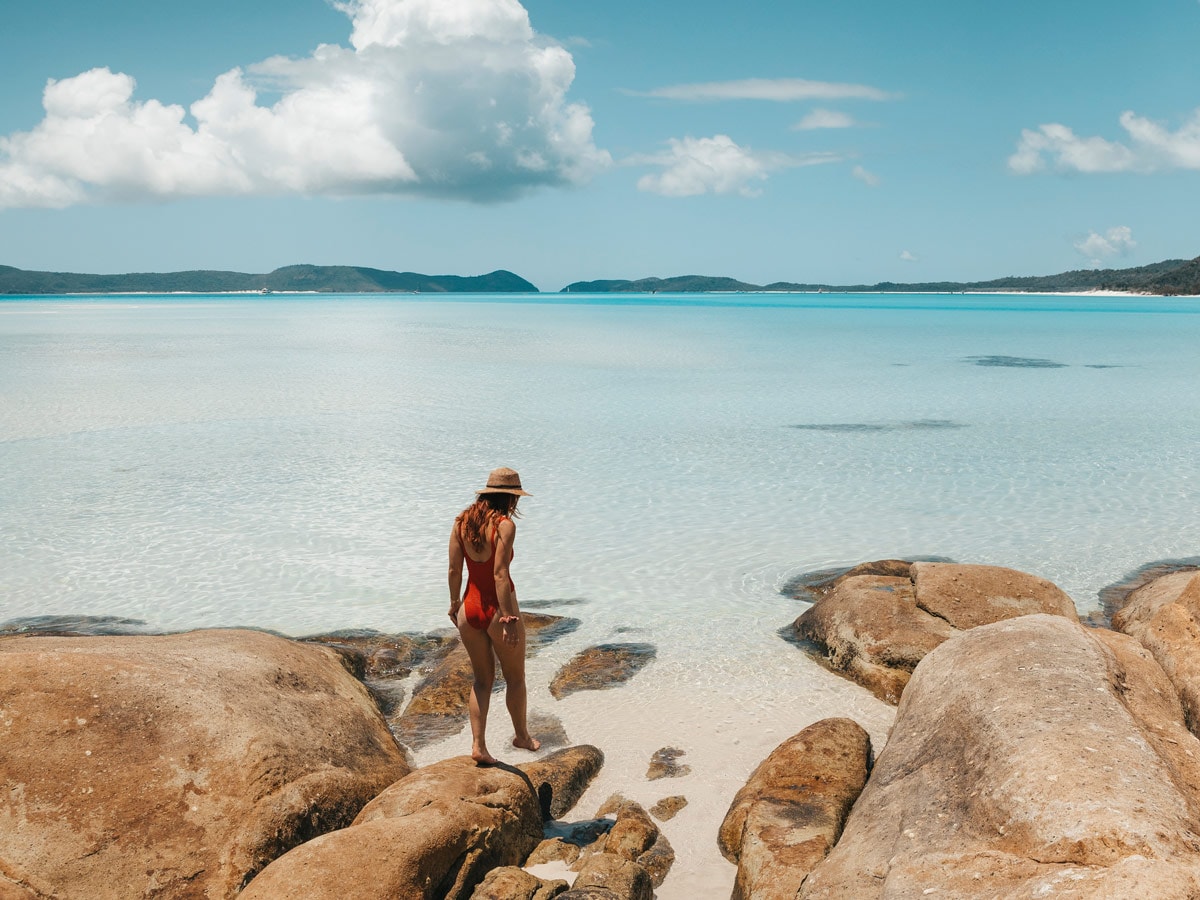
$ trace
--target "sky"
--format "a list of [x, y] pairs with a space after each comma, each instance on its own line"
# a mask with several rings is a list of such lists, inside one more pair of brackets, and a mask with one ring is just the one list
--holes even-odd
[[38, 270], [106, 273], [210, 269], [261, 272], [300, 262], [470, 276], [507, 268], [549, 291], [579, 280], [704, 274], [753, 282], [859, 283], [976, 280], [1095, 267], [1125, 267], [1200, 254], [1200, 0], [1018, 0], [1000, 5], [941, 0], [742, 1], [525, 0], [113, 0], [9, 0], [0, 31], [0, 264]]

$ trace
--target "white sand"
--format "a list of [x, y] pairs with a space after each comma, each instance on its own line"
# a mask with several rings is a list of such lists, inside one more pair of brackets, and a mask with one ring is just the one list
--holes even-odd
[[[674, 818], [659, 825], [676, 852], [676, 862], [656, 895], [662, 900], [693, 900], [698, 897], [729, 896], [736, 869], [719, 854], [716, 833], [733, 797], [756, 766], [784, 740], [816, 720], [842, 715], [856, 720], [870, 733], [877, 754], [882, 748], [894, 717], [894, 708], [879, 701], [863, 689], [822, 669], [797, 649], [777, 639], [733, 671], [697, 672], [693, 663], [668, 651], [625, 685], [605, 691], [584, 691], [556, 702], [545, 687], [569, 654], [551, 647], [529, 660], [530, 711], [558, 716], [573, 744], [592, 743], [605, 751], [605, 766], [566, 821], [588, 820], [611, 794], [618, 792], [648, 808], [664, 797], [683, 794], [689, 802]], [[512, 733], [500, 696], [494, 698], [490, 719], [489, 748], [508, 763], [520, 764], [534, 756], [509, 747]], [[686, 751], [678, 762], [692, 769], [686, 776], [650, 781], [645, 777], [653, 752], [668, 746]], [[469, 751], [469, 731], [423, 749], [416, 757], [420, 765]], [[565, 877], [560, 869], [536, 868], [541, 877]]]

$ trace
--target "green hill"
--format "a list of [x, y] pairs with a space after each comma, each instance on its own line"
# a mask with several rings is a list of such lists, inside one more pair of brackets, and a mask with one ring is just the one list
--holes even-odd
[[281, 268], [267, 274], [256, 274], [203, 270], [166, 273], [134, 273], [106, 275], [28, 271], [0, 265], [0, 294], [127, 293], [209, 293], [275, 291], [354, 293], [400, 292], [419, 293], [470, 292], [490, 293], [501, 292], [537, 293], [537, 287], [509, 271], [500, 270], [481, 276], [430, 275], [382, 270], [363, 267], [296, 265]]
[[1171, 295], [1200, 295], [1200, 257], [1192, 260], [1169, 260], [1144, 266], [1124, 269], [1096, 269], [1076, 270], [1048, 276], [1013, 276], [978, 282], [934, 282], [912, 283], [881, 282], [874, 284], [840, 285], [813, 283], [777, 282], [765, 285], [755, 285], [730, 278], [692, 275], [669, 278], [646, 278], [635, 280], [607, 280], [575, 282], [565, 287], [563, 292], [618, 293], [765, 291], [778, 292], [932, 292], [1001, 291], [1047, 293], [1099, 290], [1119, 290]]

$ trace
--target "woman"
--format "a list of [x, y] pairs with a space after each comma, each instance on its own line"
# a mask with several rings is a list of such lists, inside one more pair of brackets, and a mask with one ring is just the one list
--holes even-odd
[[[449, 616], [456, 625], [471, 662], [474, 680], [469, 702], [473, 760], [485, 766], [499, 762], [487, 749], [485, 731], [497, 656], [506, 684], [506, 703], [514, 728], [513, 746], [536, 752], [541, 743], [530, 735], [526, 721], [525, 630], [518, 609], [515, 588], [509, 573], [515, 538], [514, 518], [519, 496], [531, 496], [522, 489], [519, 474], [508, 467], [492, 470], [485, 488], [476, 492], [477, 499], [456, 518], [449, 543]], [[468, 581], [465, 593], [461, 590], [464, 560], [468, 569]]]

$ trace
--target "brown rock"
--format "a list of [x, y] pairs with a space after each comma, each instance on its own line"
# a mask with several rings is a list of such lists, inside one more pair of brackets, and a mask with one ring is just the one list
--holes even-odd
[[604, 764], [604, 754], [596, 747], [589, 745], [579, 745], [554, 752], [542, 758], [519, 767], [530, 779], [538, 796], [544, 819], [560, 819], [573, 808]]
[[673, 865], [676, 857], [674, 851], [665, 834], [659, 832], [653, 844], [642, 854], [636, 859], [637, 863], [645, 869], [650, 876], [653, 887], [657, 888], [661, 886]]
[[491, 868], [520, 865], [541, 840], [541, 820], [534, 792], [525, 776], [508, 766], [479, 767], [468, 757], [456, 757], [422, 768], [390, 787], [364, 807], [351, 826], [300, 846], [262, 870], [238, 900], [277, 900], [291, 896], [308, 900], [373, 900], [380, 897], [466, 900]]
[[492, 869], [471, 895], [471, 900], [549, 900], [565, 892], [569, 886], [565, 880], [544, 881], [518, 867], [512, 866]]
[[577, 861], [583, 851], [598, 852], [598, 845], [601, 847], [614, 823], [613, 819], [597, 818], [571, 824], [557, 823], [553, 827], [557, 834], [542, 841], [525, 862], [527, 866], [554, 861], [560, 861], [570, 864]]
[[690, 773], [691, 769], [687, 764], [678, 764], [678, 759], [686, 754], [684, 750], [671, 747], [664, 747], [655, 752], [652, 757], [646, 776], [648, 780], [655, 780], [666, 777], [681, 777]]
[[[1022, 615], [1051, 612], [1078, 621], [1071, 598], [1049, 582], [1026, 573], [999, 567], [887, 560], [858, 567], [832, 580], [826, 593], [791, 626], [795, 637], [823, 663], [870, 689], [878, 698], [896, 704], [916, 664], [932, 649], [959, 630]], [[852, 574], [856, 571], [899, 571], [907, 564], [908, 575]]]
[[1062, 616], [1031, 615], [961, 632], [925, 657], [904, 694], [892, 734], [830, 855], [809, 876], [800, 891], [801, 898], [962, 897], [1190, 897], [1200, 890], [1200, 743], [1182, 726], [1182, 711], [1167, 679], [1146, 651], [1120, 634], [1088, 630]]
[[556, 837], [545, 839], [534, 849], [526, 860], [524, 865], [531, 866], [554, 862], [560, 862], [569, 865], [577, 861], [581, 854], [580, 847], [561, 838]]
[[803, 573], [789, 580], [781, 589], [781, 593], [788, 597], [809, 602], [815, 602], [830, 593], [845, 578], [863, 575], [874, 575], [909, 578], [912, 561], [890, 559], [862, 563], [849, 567], [839, 567]]
[[607, 889], [620, 900], [653, 900], [653, 884], [649, 874], [643, 866], [622, 857], [607, 852], [590, 856], [583, 865], [570, 890], [559, 896], [574, 900], [581, 897], [597, 898], [606, 896], [602, 894], [575, 894], [579, 890], [599, 888]]
[[1200, 573], [1193, 571], [1179, 571], [1159, 577], [1129, 594], [1126, 605], [1113, 616], [1112, 623], [1114, 628], [1131, 636], [1148, 649], [1169, 677], [1181, 699], [1188, 727], [1194, 733], [1200, 733]]
[[583, 848], [584, 864], [593, 855], [611, 855], [639, 864], [651, 877], [652, 887], [659, 887], [674, 863], [675, 855], [669, 842], [641, 805], [617, 794], [609, 798], [596, 813], [598, 817], [615, 813], [616, 818], [607, 834]]
[[[460, 732], [467, 724], [469, 698], [474, 679], [466, 650], [455, 635], [450, 650], [443, 655], [431, 673], [420, 682], [403, 714], [392, 723], [397, 739], [410, 748], [415, 750]], [[527, 652], [532, 652], [578, 626], [578, 620], [535, 613], [521, 612], [527, 635]]]
[[667, 821], [671, 819], [688, 804], [687, 798], [681, 795], [673, 795], [661, 799], [651, 807], [649, 811], [653, 816], [661, 821]]
[[948, 623], [918, 608], [912, 583], [905, 577], [862, 575], [842, 579], [831, 593], [797, 618], [793, 627], [800, 638], [814, 642], [824, 655], [820, 658], [836, 671], [845, 674], [886, 702], [897, 703], [916, 663], [955, 631]]
[[344, 670], [335, 651], [255, 631], [213, 630], [154, 637], [20, 637], [0, 639], [0, 717], [5, 725], [0, 743], [0, 871], [42, 896], [94, 900], [148, 896], [231, 898], [256, 871], [296, 844], [348, 823], [372, 796], [410, 771], [364, 687]]
[[828, 718], [814, 723], [780, 745], [754, 771], [743, 788], [735, 796], [719, 830], [718, 845], [725, 858], [739, 865], [733, 897], [777, 900], [794, 898], [802, 882], [836, 843], [848, 813], [866, 781], [871, 762], [871, 740], [865, 731], [849, 718]]
[[436, 659], [449, 650], [457, 640], [456, 634], [449, 630], [432, 634], [387, 634], [365, 629], [354, 629], [304, 637], [302, 641], [318, 643], [340, 650], [349, 657], [361, 659], [359, 678], [378, 680], [407, 677], [415, 667], [429, 660]]
[[655, 646], [645, 643], [626, 643], [622, 644], [604, 644], [585, 649], [564, 665], [554, 677], [550, 686], [550, 692], [557, 700], [577, 691], [607, 689], [625, 683], [650, 662], [656, 655]]
[[959, 631], [1019, 616], [1041, 613], [1063, 616], [1072, 620], [1079, 619], [1074, 603], [1068, 595], [1051, 582], [1027, 573], [995, 566], [919, 562], [912, 565], [910, 577], [915, 587], [915, 596], [918, 607], [947, 621]]
[[1106, 620], [1110, 620], [1115, 613], [1125, 606], [1130, 595], [1139, 588], [1166, 575], [1178, 572], [1200, 573], [1200, 557], [1185, 559], [1161, 560], [1143, 565], [1117, 582], [1104, 587], [1099, 592], [1102, 613]]

